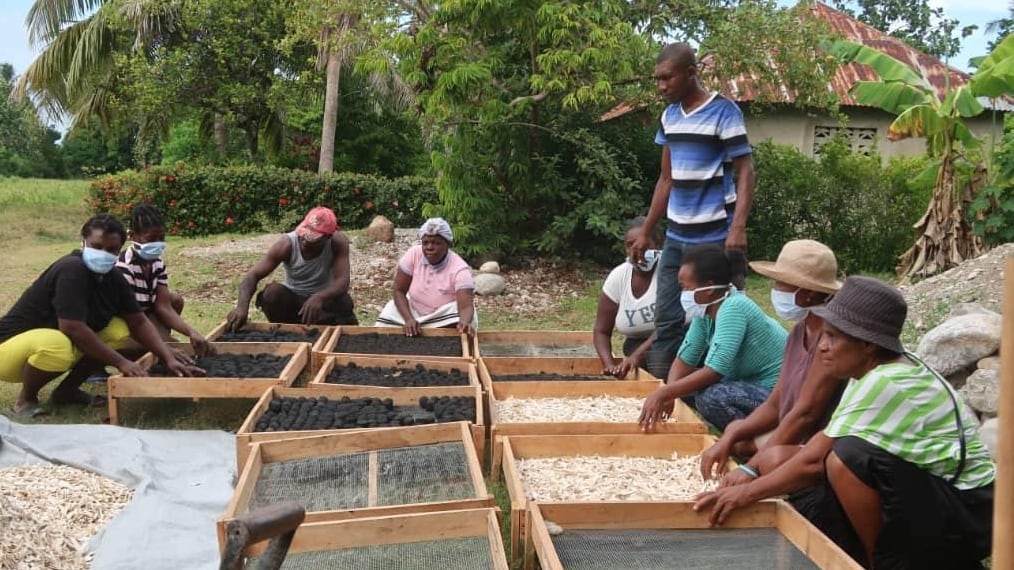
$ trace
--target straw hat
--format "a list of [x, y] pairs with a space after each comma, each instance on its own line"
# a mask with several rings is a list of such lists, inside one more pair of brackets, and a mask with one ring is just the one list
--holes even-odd
[[812, 308], [813, 313], [845, 334], [854, 338], [875, 344], [898, 353], [904, 352], [900, 337], [907, 314], [907, 304], [901, 294], [895, 287], [873, 278], [860, 276], [851, 276], [846, 279], [841, 289], [826, 305]]
[[834, 253], [825, 244], [812, 240], [792, 240], [784, 245], [776, 261], [757, 261], [749, 263], [750, 268], [761, 275], [805, 289], [825, 293], [835, 293], [843, 286], [837, 279], [837, 263]]

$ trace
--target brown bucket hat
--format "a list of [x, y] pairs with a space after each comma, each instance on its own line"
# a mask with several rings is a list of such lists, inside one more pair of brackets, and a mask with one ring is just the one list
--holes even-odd
[[813, 313], [847, 335], [888, 349], [898, 353], [904, 352], [900, 337], [907, 314], [907, 304], [901, 294], [895, 287], [874, 278], [861, 276], [851, 276], [846, 279], [841, 289], [826, 305], [812, 308]]
[[835, 256], [831, 249], [818, 241], [805, 239], [789, 241], [783, 247], [776, 261], [756, 261], [749, 264], [750, 268], [761, 275], [808, 290], [834, 294], [843, 286], [837, 279], [837, 264]]

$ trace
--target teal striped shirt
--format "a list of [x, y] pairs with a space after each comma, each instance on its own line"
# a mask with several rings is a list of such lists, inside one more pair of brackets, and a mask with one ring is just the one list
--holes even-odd
[[979, 437], [977, 419], [949, 384], [941, 381], [925, 366], [908, 362], [893, 362], [878, 366], [860, 379], [850, 382], [824, 433], [831, 438], [855, 436], [948, 481], [955, 475], [960, 461], [960, 443], [953, 403], [948, 391], [953, 395], [959, 406], [966, 439], [966, 464], [955, 486], [960, 489], [973, 489], [987, 485], [995, 479], [995, 466], [987, 449]]
[[788, 333], [779, 323], [764, 313], [748, 296], [741, 292], [735, 292], [721, 303], [714, 321], [708, 316], [694, 319], [677, 354], [679, 358], [691, 366], [699, 367], [701, 359], [707, 353], [703, 364], [728, 378], [757, 383], [769, 389], [774, 387], [781, 369]]

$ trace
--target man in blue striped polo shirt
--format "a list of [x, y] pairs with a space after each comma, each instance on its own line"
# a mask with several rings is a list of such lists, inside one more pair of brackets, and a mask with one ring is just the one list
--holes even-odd
[[685, 248], [695, 244], [712, 243], [745, 251], [747, 244], [745, 228], [754, 192], [755, 178], [752, 156], [741, 111], [733, 101], [704, 89], [698, 80], [694, 49], [684, 42], [665, 45], [657, 59], [654, 74], [660, 92], [670, 103], [663, 113], [655, 140], [662, 148], [660, 172], [642, 234], [633, 246], [633, 258], [640, 260], [649, 243], [650, 233], [665, 211], [667, 220], [666, 242], [658, 264], [657, 301], [655, 322], [657, 335], [645, 364], [653, 374], [665, 378], [683, 339], [685, 315], [679, 299], [681, 291], [677, 279]]

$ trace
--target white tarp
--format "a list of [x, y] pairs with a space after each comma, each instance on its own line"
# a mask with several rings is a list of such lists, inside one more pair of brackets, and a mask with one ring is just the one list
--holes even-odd
[[224, 511], [231, 496], [236, 475], [234, 436], [223, 431], [178, 431], [140, 430], [101, 425], [20, 425], [0, 415], [0, 467], [38, 461], [69, 465], [103, 475], [133, 489], [133, 500], [90, 543], [94, 553], [93, 570], [144, 570], [217, 569], [219, 560], [215, 521]]

